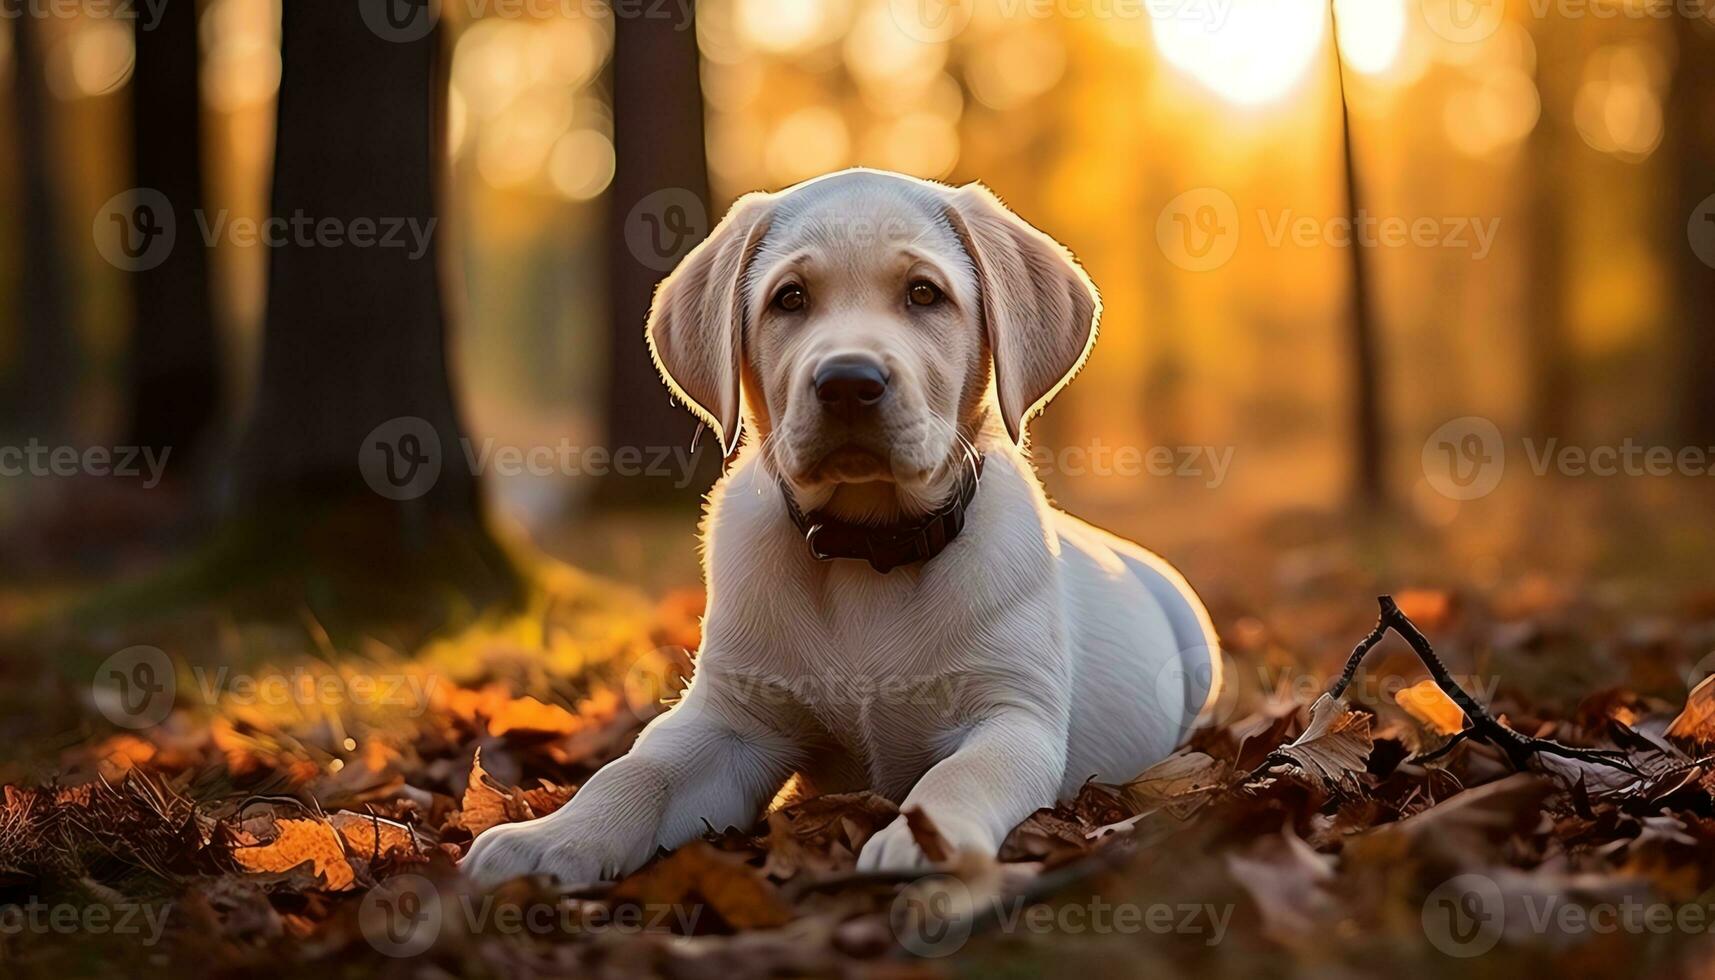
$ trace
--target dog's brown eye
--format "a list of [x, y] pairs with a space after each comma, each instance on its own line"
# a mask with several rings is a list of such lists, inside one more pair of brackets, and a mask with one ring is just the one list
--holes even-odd
[[911, 284], [908, 291], [908, 297], [911, 304], [919, 306], [928, 306], [938, 302], [942, 295], [939, 289], [931, 283], [921, 280]]
[[789, 285], [779, 290], [774, 299], [774, 305], [785, 312], [797, 312], [805, 306], [807, 298], [805, 291], [798, 285]]

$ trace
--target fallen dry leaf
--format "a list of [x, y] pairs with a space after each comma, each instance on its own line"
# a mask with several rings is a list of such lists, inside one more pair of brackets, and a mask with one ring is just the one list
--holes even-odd
[[513, 733], [564, 737], [573, 734], [584, 726], [579, 718], [563, 708], [527, 696], [509, 700], [493, 708], [487, 726], [490, 734], [498, 737]]
[[1278, 941], [1292, 944], [1305, 941], [1319, 933], [1321, 921], [1335, 909], [1335, 903], [1322, 886], [1334, 877], [1335, 860], [1314, 850], [1288, 828], [1280, 834], [1265, 838], [1244, 852], [1228, 855], [1226, 861], [1228, 872], [1251, 896], [1263, 920], [1265, 933]]
[[1124, 798], [1138, 810], [1165, 808], [1176, 816], [1185, 816], [1207, 801], [1212, 793], [1224, 788], [1228, 765], [1202, 752], [1183, 752], [1169, 757], [1146, 770], [1122, 788]]
[[732, 928], [751, 929], [779, 927], [792, 920], [793, 911], [781, 898], [776, 888], [738, 855], [722, 853], [703, 841], [695, 841], [617, 884], [609, 896], [617, 903], [629, 902], [649, 908], [707, 906]]
[[1688, 695], [1685, 706], [1669, 725], [1665, 733], [1668, 738], [1695, 749], [1715, 744], [1715, 673], [1703, 679]]
[[341, 836], [350, 854], [368, 859], [384, 857], [399, 853], [416, 853], [420, 840], [407, 825], [373, 815], [347, 811], [338, 811], [329, 816], [329, 821]]
[[234, 860], [247, 871], [281, 873], [309, 862], [313, 873], [321, 878], [325, 888], [334, 891], [347, 890], [355, 885], [355, 874], [345, 854], [340, 835], [331, 823], [314, 818], [291, 818], [276, 820], [277, 836], [271, 841], [255, 845], [234, 847], [232, 852]]
[[951, 857], [953, 850], [926, 813], [919, 807], [913, 807], [902, 812], [915, 842], [930, 862], [944, 862]]
[[1312, 705], [1310, 722], [1301, 736], [1289, 745], [1280, 747], [1274, 754], [1292, 762], [1302, 771], [1316, 776], [1329, 786], [1343, 786], [1352, 782], [1355, 774], [1364, 770], [1374, 743], [1370, 731], [1371, 715], [1355, 711], [1345, 702], [1323, 693]]
[[1442, 735], [1453, 736], [1463, 729], [1465, 722], [1465, 713], [1430, 679], [1425, 679], [1396, 693], [1395, 700], [1401, 708], [1432, 731]]

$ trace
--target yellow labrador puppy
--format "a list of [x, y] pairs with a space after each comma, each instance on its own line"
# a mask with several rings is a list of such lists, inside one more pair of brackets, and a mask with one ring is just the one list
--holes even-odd
[[[492, 829], [477, 839], [463, 866], [485, 884], [539, 871], [573, 884], [620, 876], [711, 828], [748, 827], [795, 772], [819, 793], [867, 788], [926, 814], [952, 847], [992, 853], [1026, 815], [1074, 794], [1087, 779], [1123, 781], [1170, 753], [1217, 691], [1219, 657], [1207, 613], [1183, 579], [1155, 555], [1051, 508], [1021, 448], [1026, 423], [1078, 369], [1094, 344], [1098, 294], [1067, 250], [1016, 216], [982, 185], [955, 188], [886, 172], [850, 170], [742, 200], [659, 288], [647, 330], [658, 366], [672, 391], [718, 432], [724, 451], [738, 455], [712, 493], [703, 530], [709, 607], [694, 679], [681, 701], [647, 727], [630, 752], [602, 769], [555, 815]], [[915, 869], [927, 863], [902, 818], [867, 841], [858, 859], [862, 869]], [[741, 423], [756, 436], [739, 449]]]

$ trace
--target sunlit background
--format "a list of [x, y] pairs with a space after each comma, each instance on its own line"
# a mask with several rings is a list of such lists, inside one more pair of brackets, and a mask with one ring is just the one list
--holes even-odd
[[[1064, 0], [1050, 17], [998, 0], [955, 6], [970, 22], [944, 37], [900, 23], [918, 5], [884, 0], [699, 0], [696, 17], [713, 215], [747, 189], [776, 188], [836, 168], [862, 164], [957, 182], [979, 179], [1080, 255], [1104, 293], [1107, 316], [1093, 362], [1036, 427], [1043, 445], [1233, 447], [1232, 469], [1220, 486], [1141, 475], [1046, 476], [1059, 498], [1101, 513], [1158, 514], [1196, 505], [1244, 515], [1344, 505], [1352, 486], [1349, 250], [1327, 241], [1269, 240], [1282, 221], [1345, 217], [1349, 169], [1360, 212], [1385, 219], [1497, 223], [1493, 244], [1366, 248], [1391, 497], [1427, 525], [1448, 524], [1465, 508], [1428, 487], [1419, 460], [1424, 437], [1446, 419], [1481, 414], [1512, 434], [1542, 428], [1585, 441], [1669, 440], [1688, 389], [1679, 354], [1684, 332], [1711, 313], [1681, 304], [1686, 246], [1688, 148], [1669, 152], [1677, 127], [1709, 127], [1715, 90], [1670, 98], [1688, 39], [1707, 39], [1710, 23], [1647, 14], [1659, 4], [1596, 0], [1572, 10], [1445, 0], [1335, 0], [1264, 0], [1110, 4]], [[457, 374], [472, 431], [513, 444], [601, 440], [608, 330], [604, 225], [616, 158], [606, 72], [616, 27], [598, 4], [539, 4], [540, 17], [472, 17], [467, 5], [448, 2], [450, 223], [462, 271]], [[280, 66], [278, 0], [204, 0], [200, 12], [209, 207], [264, 217]], [[121, 101], [134, 55], [128, 25], [92, 16], [42, 22], [67, 238], [85, 240], [88, 216], [124, 185], [111, 160], [129, 139]], [[129, 330], [122, 275], [83, 247], [75, 250], [77, 343], [86, 355], [78, 424], [92, 440], [118, 425], [113, 379]], [[265, 250], [221, 244], [213, 260], [225, 355], [240, 392], [254, 370], [265, 286]], [[1240, 236], [1230, 260], [1206, 270], [1175, 262], [1159, 233], [1170, 201], [1209, 187], [1233, 201]], [[533, 526], [553, 522], [579, 505], [579, 482], [500, 491], [505, 512]], [[1545, 344], [1574, 397], [1543, 405]], [[1336, 22], [1354, 166], [1345, 157]], [[9, 78], [10, 23], [0, 32], [0, 79]]]

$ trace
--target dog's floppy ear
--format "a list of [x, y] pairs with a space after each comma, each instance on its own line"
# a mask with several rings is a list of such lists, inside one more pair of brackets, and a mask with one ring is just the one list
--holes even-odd
[[974, 265], [980, 288], [984, 327], [992, 353], [1000, 407], [1010, 438], [1019, 443], [1026, 423], [1069, 381], [1082, 365], [1094, 343], [1101, 308], [1099, 294], [1069, 250], [1017, 216], [986, 187], [975, 183], [950, 191], [949, 217]]
[[655, 365], [676, 397], [715, 429], [724, 455], [731, 455], [739, 441], [742, 413], [740, 387], [744, 309], [743, 279], [751, 256], [767, 230], [773, 196], [756, 192], [739, 199], [706, 239], [697, 245], [656, 290], [647, 325], [648, 342]]

